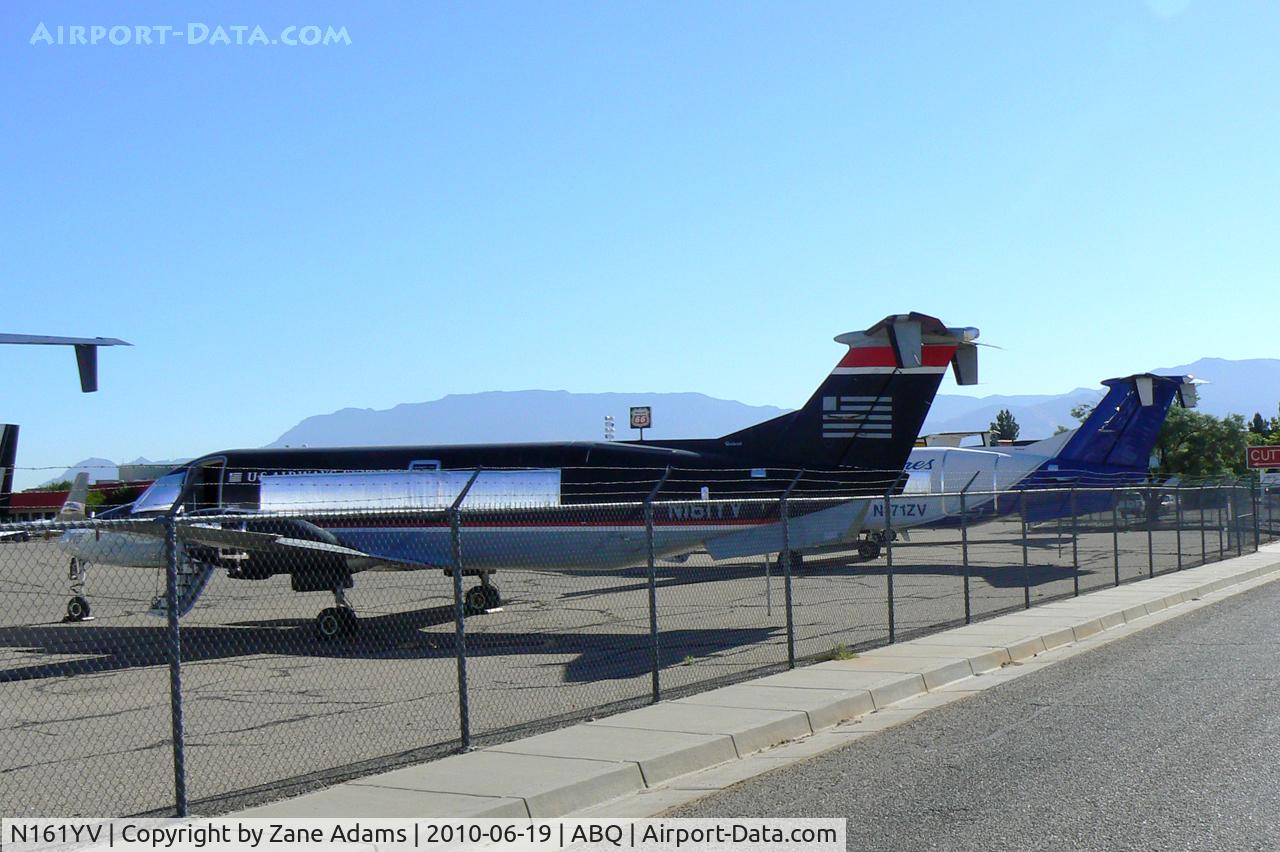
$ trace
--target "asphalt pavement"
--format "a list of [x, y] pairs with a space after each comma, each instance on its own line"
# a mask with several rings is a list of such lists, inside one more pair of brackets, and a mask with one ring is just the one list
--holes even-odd
[[846, 817], [849, 849], [1280, 849], [1280, 700], [1275, 659], [1280, 655], [1280, 583], [1271, 583], [922, 715], [913, 722], [859, 739], [848, 747], [748, 781], [668, 814], [691, 817]]

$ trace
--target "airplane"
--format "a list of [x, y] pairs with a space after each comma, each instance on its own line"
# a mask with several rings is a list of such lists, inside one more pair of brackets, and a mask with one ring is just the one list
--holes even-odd
[[96, 392], [98, 388], [97, 363], [97, 352], [100, 347], [121, 345], [126, 346], [132, 345], [122, 340], [102, 337], [84, 338], [12, 334], [0, 334], [0, 344], [27, 345], [65, 345], [74, 347], [82, 392]]
[[[894, 486], [948, 366], [961, 386], [977, 383], [977, 328], [950, 328], [934, 317], [913, 313], [889, 316], [865, 330], [835, 337], [848, 350], [802, 408], [719, 438], [614, 442], [229, 450], [202, 456], [157, 479], [131, 506], [109, 513], [110, 528], [68, 531], [59, 542], [83, 566], [93, 560], [156, 568], [166, 565], [157, 517], [181, 512], [190, 523], [180, 524], [179, 615], [189, 611], [218, 567], [233, 579], [258, 580], [287, 573], [295, 592], [332, 592], [336, 604], [318, 615], [315, 628], [322, 640], [355, 633], [358, 619], [344, 594], [360, 571], [445, 570], [453, 564], [449, 509], [466, 507], [463, 573], [480, 579], [464, 596], [468, 612], [482, 612], [501, 606], [501, 596], [489, 577], [501, 567], [578, 573], [631, 567], [644, 561], [648, 552], [643, 500], [652, 495], [663, 501], [652, 519], [653, 552], [660, 558], [726, 546], [763, 555], [780, 551], [786, 534], [792, 549], [850, 539], [859, 533], [868, 508], [847, 496], [883, 493]], [[807, 498], [790, 503], [785, 533], [779, 515], [780, 499], [803, 478]], [[164, 615], [166, 604], [158, 599], [151, 612]]]
[[[1188, 409], [1197, 406], [1196, 380], [1189, 376], [1162, 376], [1146, 373], [1104, 380], [1107, 392], [1078, 428], [1021, 446], [991, 447], [924, 446], [912, 448], [904, 471], [908, 478], [900, 495], [890, 500], [890, 535], [909, 528], [955, 525], [960, 521], [960, 492], [966, 492], [965, 513], [969, 520], [1022, 511], [1022, 504], [1015, 494], [1036, 489], [1060, 489], [1054, 494], [1041, 493], [1027, 500], [1027, 518], [1033, 522], [1110, 508], [1115, 492], [1099, 490], [1148, 480], [1149, 460], [1168, 410], [1175, 401]], [[885, 540], [884, 502], [872, 504], [867, 529], [858, 545], [859, 555], [872, 560], [878, 556]], [[1086, 489], [1071, 496], [1071, 486]]]

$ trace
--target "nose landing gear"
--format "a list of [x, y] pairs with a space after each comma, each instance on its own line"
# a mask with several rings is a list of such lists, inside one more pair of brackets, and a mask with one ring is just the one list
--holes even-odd
[[82, 622], [91, 619], [91, 608], [86, 596], [86, 587], [87, 565], [76, 557], [71, 557], [69, 567], [68, 576], [72, 596], [67, 604], [65, 621], [72, 623]]
[[336, 606], [322, 610], [316, 619], [315, 627], [318, 638], [324, 641], [329, 641], [340, 637], [353, 635], [357, 633], [359, 628], [359, 620], [354, 610], [347, 601], [345, 597], [345, 590], [339, 586], [334, 589], [334, 594]]

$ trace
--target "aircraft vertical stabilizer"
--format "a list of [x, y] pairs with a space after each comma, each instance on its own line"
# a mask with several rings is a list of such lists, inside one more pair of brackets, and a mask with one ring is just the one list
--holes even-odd
[[[1159, 433], [1171, 405], [1177, 400], [1187, 407], [1195, 406], [1194, 389], [1189, 377], [1141, 374], [1105, 380], [1108, 392], [1062, 449], [1056, 460], [1061, 470], [1145, 473]], [[1184, 386], [1193, 390], [1184, 393]]]
[[976, 328], [949, 328], [935, 318], [915, 313], [887, 317], [867, 330], [840, 335], [835, 340], [849, 347], [835, 368], [801, 409], [724, 437], [724, 447], [801, 468], [825, 470], [850, 467], [885, 471], [896, 477], [906, 461], [947, 368], [954, 368], [958, 384], [976, 384], [977, 361], [975, 341], [979, 334]]
[[19, 427], [14, 424], [1, 424], [0, 429], [0, 521], [8, 520], [15, 466]]

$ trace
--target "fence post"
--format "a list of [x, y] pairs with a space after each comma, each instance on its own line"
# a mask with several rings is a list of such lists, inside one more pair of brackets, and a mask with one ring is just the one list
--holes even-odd
[[1226, 534], [1222, 493], [1222, 486], [1220, 482], [1216, 487], [1216, 495], [1217, 519], [1219, 546], [1219, 562], [1225, 558], [1226, 543], [1225, 538]]
[[1262, 489], [1262, 496], [1266, 503], [1268, 511], [1268, 517], [1267, 530], [1269, 539], [1275, 536], [1275, 530], [1273, 516], [1273, 508], [1274, 500], [1272, 496], [1266, 489]]
[[1182, 528], [1183, 522], [1181, 500], [1181, 494], [1182, 488], [1180, 484], [1174, 488], [1176, 544], [1177, 546], [1177, 571], [1183, 570], [1182, 542]]
[[1024, 609], [1031, 609], [1030, 584], [1028, 549], [1028, 541], [1027, 506], [1028, 492], [1024, 489], [1021, 494], [1020, 507], [1019, 506], [1022, 551], [1022, 560], [1024, 587]]
[[1114, 586], [1120, 586], [1120, 580], [1119, 555], [1118, 538], [1118, 527], [1119, 523], [1118, 510], [1118, 501], [1120, 497], [1120, 493], [1117, 489], [1113, 488], [1111, 490], [1112, 495], [1113, 549], [1114, 579]]
[[968, 534], [966, 497], [967, 485], [960, 493], [960, 521], [962, 544], [963, 591], [964, 601], [964, 619], [966, 625], [971, 623], [972, 619], [971, 608], [970, 569], [968, 545]]
[[1207, 564], [1207, 540], [1205, 512], [1205, 487], [1203, 483], [1198, 487], [1199, 495], [1199, 506], [1200, 534], [1202, 554], [1202, 560], [1201, 564]]
[[1147, 521], [1146, 526], [1148, 550], [1148, 578], [1154, 578], [1154, 564], [1153, 531], [1155, 508], [1158, 504], [1154, 502], [1155, 498], [1154, 488], [1148, 486], [1144, 500], [1144, 509]]
[[894, 577], [892, 552], [891, 496], [894, 490], [892, 486], [884, 495], [884, 516], [885, 524], [884, 535], [885, 539], [884, 543], [886, 560], [887, 598], [888, 630], [888, 640], [891, 645], [896, 641], [896, 622], [894, 604]]
[[1249, 504], [1253, 509], [1253, 553], [1257, 553], [1258, 549], [1262, 547], [1262, 501], [1258, 496], [1258, 481], [1252, 475], [1249, 479]]
[[1244, 552], [1243, 539], [1245, 532], [1241, 515], [1239, 511], [1242, 501], [1241, 489], [1238, 482], [1232, 486], [1230, 503], [1233, 529], [1235, 534], [1237, 557], [1242, 556]]
[[463, 582], [463, 568], [460, 531], [461, 505], [481, 471], [477, 467], [447, 512], [450, 528], [451, 569], [454, 603], [455, 629], [455, 645], [461, 748], [465, 751], [471, 749], [471, 735], [469, 717], [469, 695], [465, 622], [465, 605], [462, 588]]
[[795, 668], [795, 652], [791, 554], [789, 532], [789, 497], [805, 471], [800, 470], [785, 489], [780, 500], [780, 513], [782, 528], [782, 550], [780, 555], [784, 577], [784, 595], [786, 622], [786, 636], [788, 667]]
[[1076, 486], [1073, 482], [1070, 494], [1070, 508], [1072, 520], [1072, 548], [1073, 570], [1073, 595], [1078, 597], [1080, 593], [1079, 580], [1078, 539], [1078, 506]]
[[164, 541], [166, 562], [166, 606], [167, 612], [172, 744], [176, 817], [188, 817], [185, 758], [185, 735], [181, 673], [181, 640], [178, 607], [178, 569], [180, 557], [177, 530], [177, 519], [172, 511], [163, 518], [165, 537]]
[[669, 476], [672, 469], [668, 466], [644, 501], [644, 513], [646, 540], [648, 584], [648, 595], [650, 630], [651, 680], [651, 696], [654, 703], [660, 702], [660, 644], [658, 628], [656, 590], [656, 569], [654, 543], [653, 501]]

